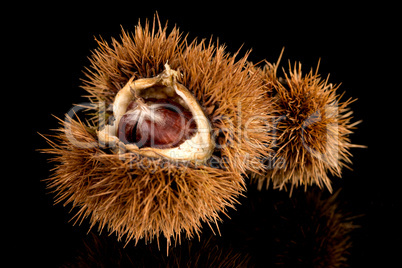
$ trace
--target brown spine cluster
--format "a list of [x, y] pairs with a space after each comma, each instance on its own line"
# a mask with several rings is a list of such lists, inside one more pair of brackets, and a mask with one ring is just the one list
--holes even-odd
[[353, 122], [353, 115], [349, 105], [356, 100], [350, 99], [342, 101], [343, 94], [338, 94], [339, 87], [329, 83], [328, 79], [322, 79], [318, 73], [312, 70], [307, 74], [303, 74], [301, 64], [289, 65], [289, 72], [284, 71], [284, 77], [278, 76], [278, 66], [267, 63], [262, 73], [267, 85], [266, 89], [268, 94], [273, 102], [272, 107], [273, 115], [272, 128], [273, 142], [270, 147], [274, 151], [266, 161], [267, 171], [264, 175], [253, 176], [259, 188], [267, 187], [271, 184], [276, 188], [293, 191], [293, 187], [318, 185], [321, 189], [325, 187], [332, 192], [331, 180], [329, 174], [340, 177], [342, 168], [352, 163], [350, 149], [356, 147], [362, 147], [351, 143], [349, 136], [361, 121]]

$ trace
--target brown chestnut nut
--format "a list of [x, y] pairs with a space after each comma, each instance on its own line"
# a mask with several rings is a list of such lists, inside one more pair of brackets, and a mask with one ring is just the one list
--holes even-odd
[[192, 117], [192, 114], [179, 104], [166, 99], [157, 100], [151, 99], [146, 103], [141, 100], [134, 101], [129, 104], [126, 114], [123, 115], [119, 123], [118, 130], [118, 136], [121, 141], [127, 144], [134, 144], [140, 148], [148, 147], [162, 149], [173, 148], [178, 146], [191, 137], [196, 132], [197, 126]]

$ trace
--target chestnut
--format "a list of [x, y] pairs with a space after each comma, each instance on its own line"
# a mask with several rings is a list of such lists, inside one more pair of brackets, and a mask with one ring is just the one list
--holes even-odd
[[191, 112], [187, 111], [183, 106], [173, 101], [166, 99], [151, 99], [146, 102], [142, 100], [132, 101], [128, 106], [127, 112], [122, 117], [119, 123], [118, 130], [118, 137], [123, 143], [130, 144], [134, 144], [140, 148], [146, 148], [148, 147], [162, 149], [175, 148], [194, 135], [197, 129], [197, 125], [193, 119]]

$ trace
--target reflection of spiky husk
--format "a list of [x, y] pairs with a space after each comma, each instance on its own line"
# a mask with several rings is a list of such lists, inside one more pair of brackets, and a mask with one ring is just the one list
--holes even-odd
[[352, 123], [352, 112], [348, 106], [354, 101], [350, 99], [341, 103], [341, 96], [337, 95], [338, 86], [334, 86], [326, 80], [322, 80], [318, 74], [311, 71], [306, 75], [302, 74], [301, 64], [290, 67], [289, 74], [285, 73], [285, 79], [277, 77], [277, 66], [268, 64], [263, 72], [268, 84], [267, 91], [275, 101], [273, 110], [275, 116], [274, 129], [275, 142], [273, 146], [275, 153], [269, 161], [269, 170], [265, 176], [257, 176], [260, 190], [265, 182], [268, 186], [272, 182], [274, 188], [286, 189], [289, 185], [291, 189], [301, 185], [307, 186], [315, 184], [321, 187], [325, 186], [331, 191], [331, 182], [328, 173], [341, 177], [341, 168], [350, 162], [350, 148], [359, 146], [351, 144], [349, 136], [354, 128], [359, 122]]
[[352, 217], [350, 217], [341, 210], [337, 198], [340, 192], [339, 191], [326, 199], [321, 191], [310, 191], [306, 196], [304, 192], [299, 192], [299, 195], [287, 201], [278, 202], [275, 206], [276, 209], [275, 214], [279, 214], [275, 218], [277, 221], [274, 225], [275, 242], [273, 246], [274, 250], [274, 262], [277, 267], [348, 267], [348, 259], [352, 244], [350, 234], [357, 226], [353, 224]]
[[221, 239], [211, 234], [206, 235], [202, 234], [200, 241], [194, 240], [184, 240], [181, 245], [174, 248], [170, 248], [168, 256], [159, 251], [155, 245], [137, 245], [137, 247], [125, 247], [120, 243], [116, 241], [113, 237], [93, 233], [85, 237], [82, 244], [79, 248], [74, 259], [61, 266], [64, 267], [139, 267], [225, 267], [229, 268], [242, 267], [253, 267], [250, 263], [250, 255], [237, 251], [224, 243], [223, 239]]
[[257, 267], [347, 267], [352, 249], [352, 237], [354, 230], [359, 227], [353, 222], [358, 218], [343, 201], [342, 192], [338, 190], [335, 194], [331, 194], [327, 191], [323, 191], [316, 186], [311, 187], [307, 193], [301, 188], [295, 189], [291, 197], [287, 192], [271, 189], [260, 191], [251, 185], [247, 193], [247, 198], [242, 199], [242, 205], [238, 209], [237, 214], [233, 215], [232, 220], [222, 228], [226, 240], [238, 247], [241, 251], [250, 253], [251, 263], [255, 263]]
[[[99, 48], [94, 51], [84, 88], [88, 91], [89, 97], [94, 104], [100, 104], [108, 106], [113, 103], [115, 95], [130, 79], [153, 77], [162, 72], [166, 63], [182, 74], [178, 81], [191, 91], [202, 107], [212, 126], [216, 138], [217, 148], [211, 158], [220, 161], [212, 164], [174, 163], [167, 160], [150, 158], [130, 153], [118, 154], [98, 144], [96, 134], [97, 118], [93, 119], [92, 126], [80, 120], [67, 120], [51, 143], [53, 148], [46, 151], [55, 155], [54, 159], [58, 163], [53, 177], [49, 179], [49, 187], [57, 192], [59, 202], [63, 201], [79, 208], [77, 219], [89, 217], [92, 227], [98, 222], [100, 230], [106, 227], [110, 232], [115, 232], [120, 239], [126, 235], [127, 242], [132, 239], [136, 241], [144, 237], [147, 242], [163, 233], [170, 245], [170, 238], [180, 238], [181, 232], [190, 237], [199, 233], [201, 222], [216, 223], [221, 219], [219, 213], [226, 213], [227, 207], [233, 207], [236, 202], [236, 198], [244, 189], [243, 173], [260, 171], [263, 167], [259, 159], [268, 152], [263, 145], [269, 143], [266, 120], [269, 113], [267, 102], [262, 86], [262, 80], [258, 78], [253, 66], [247, 63], [247, 56], [238, 61], [224, 52], [224, 48], [202, 42], [187, 43], [185, 38], [182, 42], [180, 33], [175, 27], [168, 36], [167, 29], [159, 26], [159, 30], [154, 21], [154, 26], [137, 27], [133, 35], [123, 32], [120, 43], [113, 39], [111, 45], [104, 41], [99, 41]], [[247, 133], [247, 141], [243, 132], [247, 128], [257, 130]]]

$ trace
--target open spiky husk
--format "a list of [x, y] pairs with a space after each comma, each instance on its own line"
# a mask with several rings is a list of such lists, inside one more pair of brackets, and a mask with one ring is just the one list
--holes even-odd
[[343, 94], [338, 96], [337, 91], [339, 87], [329, 83], [328, 79], [323, 80], [318, 73], [311, 70], [307, 75], [303, 74], [301, 64], [296, 64], [292, 67], [289, 62], [289, 72], [284, 72], [284, 78], [278, 77], [277, 72], [278, 65], [273, 65], [268, 63], [262, 72], [267, 85], [266, 90], [274, 102], [272, 110], [275, 118], [273, 125], [274, 142], [271, 147], [274, 151], [267, 163], [267, 173], [262, 176], [255, 176], [253, 180], [258, 183], [260, 190], [265, 184], [268, 188], [271, 183], [276, 188], [292, 191], [293, 187], [317, 185], [321, 188], [325, 187], [332, 191], [331, 181], [328, 175], [331, 174], [340, 177], [342, 168], [352, 163], [350, 149], [354, 147], [362, 147], [351, 143], [349, 136], [359, 122], [352, 122], [353, 116], [349, 106], [355, 100], [351, 99], [341, 101]]
[[[267, 105], [270, 101], [263, 90], [263, 83], [253, 65], [247, 62], [247, 55], [236, 61], [237, 54], [232, 56], [226, 53], [224, 47], [201, 41], [188, 42], [175, 26], [169, 35], [166, 28], [155, 19], [152, 26], [147, 22], [144, 27], [139, 24], [132, 35], [123, 30], [120, 41], [113, 39], [111, 43], [102, 40], [98, 41], [99, 47], [93, 53], [90, 66], [87, 70], [83, 88], [89, 93], [88, 97], [95, 107], [111, 107], [117, 93], [132, 79], [151, 78], [162, 72], [166, 63], [182, 74], [177, 78], [196, 98], [211, 123], [216, 146], [209, 163], [201, 164], [190, 162], [173, 162], [163, 158], [151, 158], [126, 151], [122, 148], [105, 148], [97, 139], [96, 132], [105, 115], [101, 112], [90, 119], [91, 124], [67, 118], [51, 142], [52, 148], [45, 151], [54, 155], [53, 159], [57, 164], [48, 186], [57, 193], [57, 202], [63, 202], [79, 209], [76, 218], [78, 222], [88, 217], [92, 226], [116, 233], [120, 240], [125, 237], [127, 242], [144, 238], [146, 242], [165, 236], [169, 245], [172, 238], [179, 241], [181, 235], [192, 237], [200, 232], [202, 222], [217, 225], [229, 208], [234, 208], [237, 198], [245, 189], [243, 174], [250, 172], [259, 173], [265, 168], [259, 160], [267, 154], [267, 146], [271, 141], [268, 131], [269, 110]], [[245, 134], [246, 129], [252, 130]]]
[[131, 35], [123, 30], [120, 43], [113, 38], [111, 45], [104, 41], [98, 41], [100, 47], [93, 53], [91, 68], [87, 68], [86, 79], [83, 88], [90, 93], [89, 97], [93, 103], [101, 103], [107, 107], [113, 103], [115, 95], [132, 79], [155, 77], [163, 71], [165, 64], [169, 63], [170, 67], [180, 73], [181, 77], [178, 81], [191, 91], [204, 110], [212, 125], [218, 147], [224, 147], [219, 154], [235, 168], [245, 174], [248, 170], [259, 172], [265, 168], [259, 159], [270, 153], [266, 146], [272, 142], [272, 137], [268, 136], [272, 114], [272, 107], [270, 98], [264, 92], [265, 81], [261, 79], [261, 73], [251, 64], [247, 60], [249, 53], [237, 60], [238, 52], [231, 56], [226, 52], [224, 46], [217, 46], [211, 41], [207, 44], [205, 39], [199, 42], [196, 40], [189, 44], [187, 39], [181, 40], [182, 35], [176, 27], [167, 35], [167, 25], [163, 27], [154, 21], [153, 27], [146, 23], [144, 29], [140, 24], [136, 28], [135, 33]]

